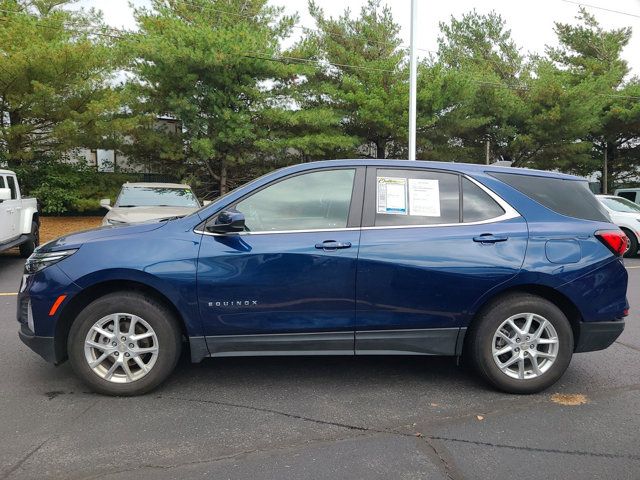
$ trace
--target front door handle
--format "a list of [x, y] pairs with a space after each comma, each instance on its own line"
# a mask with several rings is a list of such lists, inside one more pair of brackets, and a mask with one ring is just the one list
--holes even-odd
[[328, 240], [321, 243], [317, 243], [315, 246], [316, 249], [331, 250], [350, 248], [352, 244], [349, 242], [340, 242], [332, 240]]
[[494, 243], [503, 242], [508, 240], [508, 237], [503, 235], [497, 235], [486, 233], [488, 234], [483, 234], [479, 236], [474, 237], [473, 240], [474, 242], [483, 243]]

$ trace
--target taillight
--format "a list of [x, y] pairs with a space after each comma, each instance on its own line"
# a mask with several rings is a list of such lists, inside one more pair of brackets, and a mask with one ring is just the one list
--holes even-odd
[[622, 256], [627, 249], [628, 244], [629, 240], [622, 230], [608, 230], [606, 231], [599, 231], [595, 232], [595, 236], [617, 256]]

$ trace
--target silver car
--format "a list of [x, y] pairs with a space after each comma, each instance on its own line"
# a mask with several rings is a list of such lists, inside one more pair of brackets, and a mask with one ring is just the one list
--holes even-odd
[[184, 184], [164, 183], [124, 183], [113, 207], [109, 198], [101, 200], [100, 205], [108, 210], [103, 220], [102, 225], [114, 225], [141, 222], [157, 219], [186, 215], [201, 207], [200, 203], [189, 186]]

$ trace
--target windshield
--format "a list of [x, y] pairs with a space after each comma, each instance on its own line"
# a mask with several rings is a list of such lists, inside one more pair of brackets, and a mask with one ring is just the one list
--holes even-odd
[[607, 207], [612, 210], [617, 212], [634, 213], [640, 213], [640, 205], [633, 202], [624, 198], [600, 197], [601, 202]]
[[124, 186], [121, 191], [115, 206], [120, 207], [156, 206], [177, 207], [191, 207], [196, 208], [200, 207], [199, 203], [190, 188], [177, 188], [142, 186]]

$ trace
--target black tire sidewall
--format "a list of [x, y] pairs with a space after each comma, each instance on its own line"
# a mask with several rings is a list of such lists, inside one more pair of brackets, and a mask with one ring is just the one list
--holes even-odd
[[39, 227], [36, 221], [32, 221], [31, 232], [32, 238], [20, 245], [19, 249], [22, 257], [25, 258], [29, 257], [34, 251], [39, 244], [38, 235], [39, 231]]
[[[504, 298], [494, 303], [479, 316], [472, 330], [471, 346], [473, 354], [474, 365], [482, 376], [498, 389], [511, 393], [527, 394], [539, 392], [553, 385], [563, 374], [571, 361], [574, 345], [573, 331], [570, 324], [563, 312], [554, 304], [540, 297], [524, 294], [516, 294]], [[551, 368], [537, 378], [523, 380], [510, 378], [500, 370], [493, 359], [492, 350], [493, 337], [498, 328], [507, 318], [520, 313], [534, 313], [540, 315], [549, 321], [557, 332], [559, 343], [559, 351], [555, 361]]]
[[634, 234], [630, 232], [626, 231], [624, 231], [626, 236], [629, 238], [629, 243], [630, 247], [629, 250], [623, 256], [627, 258], [636, 257], [638, 252], [638, 242]]
[[[126, 396], [143, 394], [155, 388], [167, 378], [174, 369], [180, 356], [181, 344], [181, 334], [175, 320], [169, 311], [160, 304], [152, 299], [140, 294], [125, 292], [109, 294], [94, 301], [82, 310], [75, 320], [71, 327], [68, 338], [68, 354], [71, 365], [78, 376], [94, 390], [104, 394]], [[89, 366], [85, 358], [84, 349], [85, 338], [90, 328], [100, 319], [112, 313], [126, 313], [136, 315], [145, 320], [152, 327], [156, 334], [159, 346], [158, 357], [155, 364], [149, 373], [140, 379], [130, 383], [122, 384], [113, 383], [99, 377]]]

